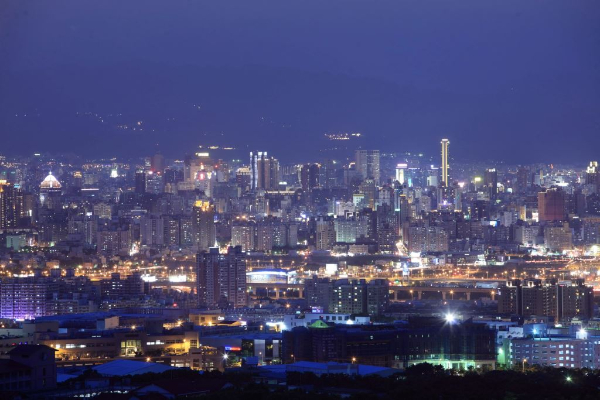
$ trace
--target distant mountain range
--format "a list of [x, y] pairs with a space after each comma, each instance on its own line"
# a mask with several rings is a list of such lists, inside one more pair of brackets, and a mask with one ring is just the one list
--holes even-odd
[[[285, 161], [316, 160], [348, 154], [355, 148], [377, 148], [388, 151], [421, 151], [436, 154], [441, 137], [450, 137], [452, 154], [483, 158], [512, 155], [494, 150], [493, 145], [508, 149], [512, 145], [501, 140], [513, 140], [516, 133], [503, 128], [503, 123], [512, 118], [510, 104], [505, 101], [442, 92], [434, 93], [373, 79], [254, 66], [241, 68], [201, 67], [190, 66], [172, 67], [140, 63], [106, 68], [88, 68], [64, 67], [56, 70], [4, 72], [0, 78], [0, 131], [2, 139], [1, 153], [72, 152], [86, 156], [139, 156], [151, 154], [158, 147], [166, 156], [177, 157], [195, 151], [198, 145], [215, 145], [236, 147], [236, 156], [245, 157], [250, 149], [266, 150]], [[344, 140], [329, 140], [326, 134], [360, 132], [362, 136]], [[521, 137], [525, 145], [534, 143], [534, 138]], [[496, 134], [505, 130], [505, 138]], [[226, 152], [222, 157], [233, 158]]]

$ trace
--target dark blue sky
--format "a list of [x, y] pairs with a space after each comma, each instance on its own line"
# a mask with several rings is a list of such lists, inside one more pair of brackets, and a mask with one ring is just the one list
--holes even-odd
[[[132, 120], [151, 121], [154, 131], [142, 142], [159, 143], [165, 153], [174, 155], [204, 141], [237, 142], [239, 147], [259, 145], [283, 155], [298, 154], [290, 148], [291, 140], [303, 136], [320, 146], [323, 133], [334, 131], [363, 131], [370, 147], [436, 152], [440, 137], [451, 137], [453, 155], [484, 159], [491, 158], [524, 163], [532, 161], [586, 161], [600, 156], [600, 1], [461, 0], [457, 1], [400, 0], [206, 1], [107, 0], [97, 1], [3, 1], [0, 5], [0, 119], [0, 135], [7, 138], [3, 152], [29, 153], [23, 133], [44, 149], [93, 153], [86, 145], [91, 140], [98, 141], [97, 151], [122, 155], [124, 150], [110, 147], [115, 139], [124, 141], [131, 153], [148, 151], [148, 147], [114, 129], [118, 121], [102, 127], [71, 121], [76, 112], [123, 113]], [[204, 115], [177, 114], [181, 125], [164, 126], [159, 123], [196, 100], [202, 104]], [[40, 115], [37, 122], [13, 116], [34, 111]], [[81, 82], [98, 76], [103, 83], [84, 88]], [[298, 147], [307, 153], [312, 149], [304, 143]], [[264, 127], [265, 116], [275, 126]], [[111, 108], [125, 97], [129, 102]]]

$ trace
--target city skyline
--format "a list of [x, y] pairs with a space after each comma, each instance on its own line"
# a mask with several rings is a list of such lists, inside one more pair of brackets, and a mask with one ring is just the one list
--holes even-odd
[[228, 0], [127, 0], [29, 2], [4, 0], [0, 6], [0, 373], [0, 398], [147, 398], [382, 399], [432, 399], [593, 398], [600, 393], [600, 54], [600, 1], [363, 0]]

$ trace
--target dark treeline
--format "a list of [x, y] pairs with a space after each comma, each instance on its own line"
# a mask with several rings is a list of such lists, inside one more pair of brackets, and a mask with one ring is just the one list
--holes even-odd
[[291, 372], [287, 374], [287, 385], [269, 385], [256, 382], [256, 377], [249, 373], [228, 372], [224, 374], [217, 372], [201, 374], [191, 371], [168, 371], [162, 374], [148, 374], [131, 377], [131, 383], [142, 385], [159, 380], [176, 380], [197, 381], [199, 385], [217, 381], [226, 381], [234, 386], [200, 397], [206, 400], [253, 400], [257, 399], [278, 400], [293, 400], [297, 399], [324, 400], [345, 398], [383, 400], [411, 399], [426, 400], [474, 399], [497, 400], [520, 399], [535, 400], [540, 399], [600, 399], [600, 370], [577, 370], [533, 367], [524, 372], [517, 370], [500, 370], [485, 372], [468, 371], [460, 372], [426, 364], [420, 364], [409, 368], [403, 372], [387, 377], [374, 375], [364, 376], [355, 376], [339, 374], [317, 376], [316, 374]]

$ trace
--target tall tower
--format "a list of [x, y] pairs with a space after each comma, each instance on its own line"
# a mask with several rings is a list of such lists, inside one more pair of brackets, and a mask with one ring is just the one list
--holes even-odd
[[448, 151], [449, 143], [450, 143], [448, 139], [442, 139], [441, 144], [441, 158], [442, 180], [442, 185], [447, 187], [448, 185], [449, 187], [448, 172], [449, 167], [448, 164]]

